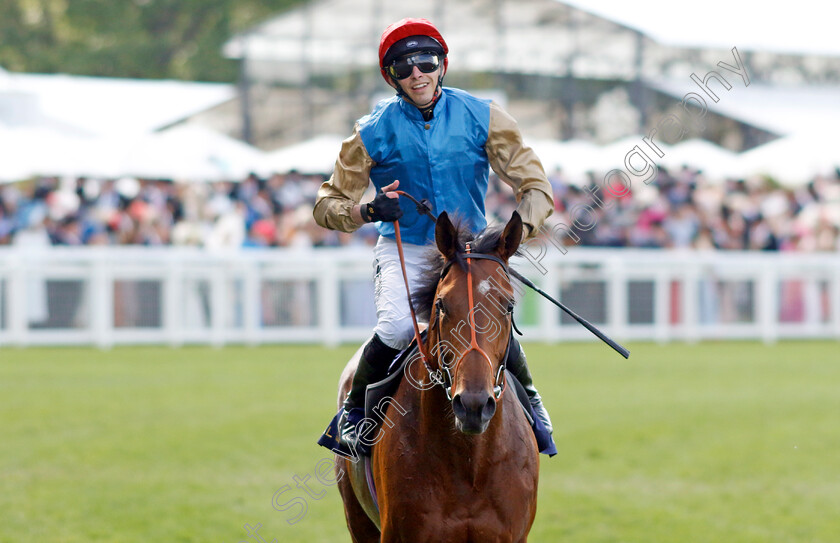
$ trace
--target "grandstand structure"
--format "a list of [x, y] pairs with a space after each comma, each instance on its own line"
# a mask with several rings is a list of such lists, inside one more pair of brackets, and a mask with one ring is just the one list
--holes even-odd
[[[224, 48], [225, 56], [239, 61], [241, 69], [240, 94], [244, 135], [261, 147], [275, 147], [323, 133], [348, 133], [354, 120], [369, 111], [372, 102], [389, 92], [375, 67], [379, 33], [387, 24], [406, 16], [423, 16], [437, 24], [449, 42], [451, 63], [446, 83], [480, 92], [492, 90], [505, 96], [505, 105], [521, 125], [526, 136], [538, 138], [583, 139], [603, 144], [631, 134], [646, 133], [679, 105], [695, 71], [700, 78], [723, 62], [734, 65], [732, 46], [694, 47], [661, 42], [623, 20], [614, 20], [557, 0], [433, 0], [408, 4], [378, 0], [316, 0], [289, 11], [231, 39]], [[703, 129], [696, 128], [685, 137], [704, 138], [735, 151], [745, 150], [798, 130], [801, 125], [767, 122], [774, 109], [811, 103], [840, 83], [840, 56], [828, 53], [797, 53], [739, 49], [739, 53], [753, 89], [762, 89], [765, 117], [740, 113], [738, 105], [711, 102]], [[840, 120], [840, 106], [830, 105], [819, 114]], [[749, 93], [741, 92], [737, 104], [750, 104]]]

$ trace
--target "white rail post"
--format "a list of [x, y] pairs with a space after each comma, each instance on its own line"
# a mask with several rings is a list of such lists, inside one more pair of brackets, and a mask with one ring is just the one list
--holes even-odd
[[[561, 324], [559, 308], [541, 296], [537, 296], [538, 306], [539, 324], [537, 328], [540, 339], [545, 342], [557, 343], [563, 340], [563, 329]], [[556, 262], [547, 262], [546, 273], [534, 282], [544, 291], [561, 302], [563, 301], [559, 286], [560, 274], [559, 270], [560, 266]]]
[[655, 273], [654, 300], [654, 336], [657, 343], [663, 344], [669, 341], [672, 337], [670, 320], [671, 312], [670, 274], [666, 270], [660, 269]]
[[228, 307], [226, 301], [226, 284], [227, 274], [226, 265], [227, 261], [225, 257], [218, 256], [212, 260], [211, 271], [211, 292], [210, 296], [211, 302], [211, 344], [215, 347], [221, 347], [225, 345], [227, 338]]
[[820, 332], [823, 327], [821, 320], [821, 312], [819, 275], [816, 273], [803, 274], [804, 288], [804, 302], [805, 306], [804, 321], [807, 330], [812, 331], [815, 337], [822, 335]]
[[834, 274], [830, 283], [830, 307], [833, 325], [834, 336], [837, 341], [840, 341], [840, 257], [835, 262]]
[[698, 315], [699, 309], [698, 299], [699, 293], [698, 283], [700, 279], [700, 262], [690, 260], [684, 263], [685, 267], [680, 275], [682, 282], [682, 286], [681, 290], [683, 299], [682, 308], [682, 320], [684, 340], [690, 343], [696, 343], [701, 337]]
[[609, 332], [616, 339], [620, 341], [626, 337], [629, 306], [629, 299], [628, 295], [629, 285], [623, 264], [623, 260], [616, 258], [611, 258], [606, 264], [606, 269], [609, 276], [607, 280], [607, 321]]
[[317, 281], [317, 291], [318, 319], [320, 326], [322, 342], [325, 346], [334, 347], [339, 344], [339, 329], [340, 325], [339, 318], [339, 279], [338, 268], [341, 263], [320, 254], [317, 265], [321, 273]]
[[186, 299], [183, 295], [184, 285], [184, 276], [181, 261], [169, 259], [165, 266], [165, 272], [163, 278], [163, 291], [162, 295], [163, 307], [162, 316], [163, 320], [162, 324], [168, 343], [171, 347], [177, 347], [183, 345], [184, 340], [183, 335], [185, 321], [183, 307]]
[[259, 262], [249, 260], [248, 265], [244, 268], [242, 277], [243, 285], [243, 306], [244, 316], [243, 321], [246, 345], [254, 346], [260, 343], [261, 313], [261, 280], [259, 270]]
[[779, 276], [774, 267], [768, 266], [762, 266], [758, 279], [758, 295], [755, 300], [758, 320], [762, 341], [766, 344], [774, 344], [778, 339], [778, 317], [779, 299]]
[[91, 287], [92, 329], [95, 345], [101, 349], [109, 349], [113, 347], [114, 341], [114, 307], [113, 303], [114, 293], [113, 275], [107, 252], [97, 252], [92, 262], [91, 279]]
[[8, 324], [11, 338], [9, 343], [22, 347], [28, 345], [27, 290], [27, 279], [29, 274], [27, 268], [27, 259], [19, 252], [13, 260], [7, 289], [8, 297]]

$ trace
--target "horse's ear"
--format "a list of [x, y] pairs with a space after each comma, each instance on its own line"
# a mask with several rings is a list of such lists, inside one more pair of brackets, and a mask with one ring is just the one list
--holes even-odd
[[497, 249], [500, 256], [504, 261], [508, 261], [511, 256], [517, 251], [522, 239], [523, 225], [521, 217], [517, 211], [514, 211], [510, 219], [504, 229], [500, 237]]
[[456, 257], [458, 235], [456, 229], [449, 218], [447, 213], [444, 211], [437, 218], [435, 230], [435, 235], [437, 246], [439, 250], [447, 260], [452, 260]]

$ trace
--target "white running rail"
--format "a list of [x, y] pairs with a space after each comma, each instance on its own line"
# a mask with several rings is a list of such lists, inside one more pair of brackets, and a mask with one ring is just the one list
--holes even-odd
[[[358, 342], [368, 337], [374, 322], [371, 250], [366, 247], [302, 250], [248, 250], [214, 253], [188, 248], [53, 248], [39, 251], [0, 247], [0, 347], [79, 344], [106, 347], [122, 344], [209, 344], [316, 343], [330, 346], [345, 342]], [[689, 252], [571, 248], [566, 253], [545, 251], [536, 265], [524, 258], [514, 259], [517, 269], [618, 341], [640, 340], [693, 342], [708, 339], [754, 339], [769, 343], [786, 338], [840, 338], [840, 254]], [[528, 340], [547, 341], [596, 340], [590, 333], [560, 313], [559, 309], [528, 290], [517, 305], [517, 322]]]

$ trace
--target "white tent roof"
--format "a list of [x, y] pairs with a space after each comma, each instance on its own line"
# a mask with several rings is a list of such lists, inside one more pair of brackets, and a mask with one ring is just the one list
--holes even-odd
[[[712, 180], [747, 177], [753, 175], [770, 175], [787, 185], [800, 185], [812, 179], [815, 175], [831, 173], [835, 167], [840, 167], [840, 148], [824, 138], [801, 136], [795, 136], [784, 138], [745, 153], [734, 153], [706, 140], [692, 139], [669, 145], [656, 141], [664, 156], [658, 157], [643, 140], [643, 134], [627, 137], [603, 146], [581, 141], [536, 140], [529, 143], [541, 160], [548, 174], [559, 167], [571, 182], [584, 182], [586, 172], [592, 172], [599, 176], [616, 167], [626, 171], [625, 158], [638, 146], [649, 159], [673, 172], [678, 171], [684, 166], [703, 171], [707, 179]], [[639, 169], [644, 168], [643, 158], [632, 157], [632, 167]]]
[[691, 139], [669, 147], [665, 154], [658, 162], [673, 171], [678, 170], [684, 166], [688, 166], [692, 168], [702, 170], [708, 179], [723, 179], [729, 177], [740, 177], [741, 167], [739, 155], [706, 140], [698, 139]]
[[820, 0], [799, 0], [788, 9], [753, 1], [707, 0], [698, 3], [666, 2], [659, 0], [565, 0], [564, 2], [589, 12], [634, 28], [663, 43], [692, 47], [750, 50], [799, 54], [840, 55], [840, 40], [836, 40], [837, 22], [840, 18], [840, 4]]
[[[738, 75], [720, 70], [731, 86], [728, 91], [714, 81], [709, 84], [720, 99], [716, 104], [709, 98], [687, 77], [683, 80], [664, 80], [648, 81], [648, 85], [680, 100], [689, 92], [697, 93], [704, 98], [709, 109], [725, 116], [780, 134], [788, 134], [808, 132], [825, 132], [825, 137], [831, 137], [827, 130], [840, 125], [840, 89], [836, 86], [790, 86], [780, 85], [772, 86], [752, 82], [747, 87]], [[696, 107], [692, 102], [691, 107], [694, 112]]]
[[558, 169], [565, 173], [570, 180], [583, 179], [587, 172], [602, 170], [601, 148], [590, 142], [579, 140], [560, 141], [554, 140], [535, 140], [526, 142], [535, 152], [540, 159], [547, 174]]
[[266, 154], [262, 167], [262, 174], [267, 175], [275, 173], [285, 173], [294, 170], [304, 174], [322, 174], [332, 172], [344, 138], [338, 135], [330, 134], [324, 134], [300, 143], [285, 147]]
[[122, 135], [107, 137], [78, 137], [43, 128], [4, 128], [0, 125], [0, 144], [4, 158], [0, 163], [0, 181], [15, 181], [35, 175], [104, 177], [113, 178], [128, 176], [169, 179], [184, 181], [217, 181], [226, 180], [239, 181], [252, 172], [258, 172], [264, 159], [263, 151], [235, 139], [200, 127], [180, 126], [161, 133]]
[[243, 142], [205, 128], [186, 125], [173, 128], [164, 132], [146, 135], [136, 140], [133, 145], [127, 146], [119, 166], [123, 175], [153, 178], [165, 178], [188, 181], [240, 181], [252, 172], [258, 172], [264, 158], [263, 152]]
[[[0, 126], [0, 147], [4, 152], [4, 158], [0, 163], [0, 182], [19, 180], [34, 175], [80, 176], [112, 178], [130, 176], [195, 181], [241, 180], [253, 171], [264, 176], [295, 170], [305, 174], [330, 173], [341, 146], [342, 136], [327, 134], [267, 154], [242, 142], [199, 127], [182, 126], [160, 133], [106, 138], [70, 136], [44, 128], [11, 128]], [[780, 139], [745, 153], [736, 154], [704, 140], [687, 140], [671, 146], [656, 142], [665, 154], [657, 158], [642, 140], [642, 135], [631, 136], [603, 146], [581, 141], [532, 140], [527, 142], [535, 151], [549, 174], [559, 167], [571, 182], [584, 182], [587, 171], [602, 174], [613, 168], [626, 169], [625, 158], [637, 145], [655, 162], [675, 171], [684, 165], [704, 171], [709, 179], [739, 178], [754, 175], [770, 175], [786, 185], [800, 185], [822, 174], [829, 174], [840, 165], [840, 149], [830, 137], [800, 134]], [[643, 167], [637, 156], [634, 167]]]
[[[230, 84], [200, 83], [173, 81], [102, 78], [61, 75], [26, 74], [3, 72], [0, 76], [0, 121], [3, 121], [3, 102], [9, 102], [9, 115], [15, 114], [14, 123], [20, 125], [47, 124], [53, 127], [75, 127], [76, 131], [90, 134], [145, 133], [160, 129], [232, 99], [236, 96], [236, 88]], [[24, 114], [20, 113], [20, 104], [26, 104], [29, 111]]]
[[782, 138], [741, 154], [741, 168], [744, 175], [767, 174], [788, 185], [801, 185], [817, 175], [830, 174], [836, 168], [840, 168], [840, 148], [837, 144], [837, 140], [818, 135], [799, 134]]
[[[625, 159], [637, 145], [647, 157], [647, 158], [659, 164], [661, 159], [643, 142], [643, 135], [632, 135], [613, 142], [602, 147], [600, 155], [601, 165], [598, 171], [607, 171], [614, 168], [625, 168]], [[644, 168], [643, 158], [635, 156], [632, 160], [632, 164], [634, 168], [640, 169]], [[670, 153], [670, 146], [657, 141], [655, 143], [666, 156]]]
[[84, 137], [43, 126], [25, 127], [11, 127], [0, 125], [0, 148], [2, 155], [0, 162], [0, 182], [16, 181], [36, 175], [105, 175], [113, 169], [110, 165], [114, 155], [109, 150], [110, 142], [100, 138]]

